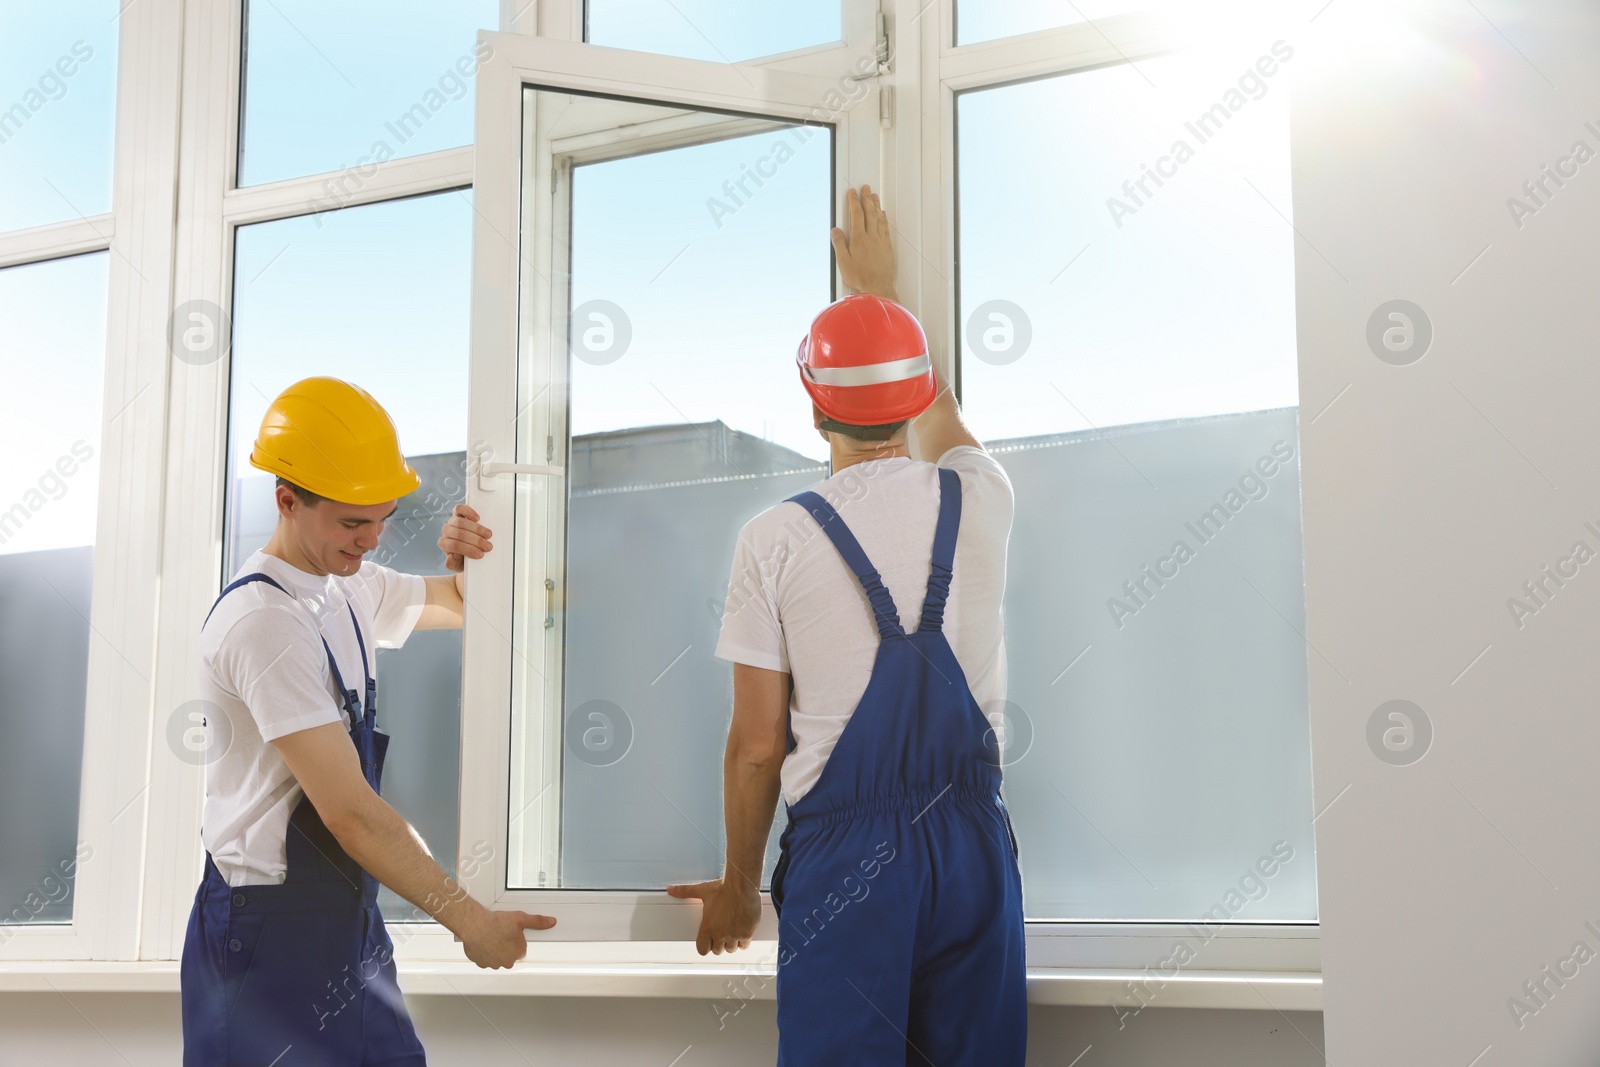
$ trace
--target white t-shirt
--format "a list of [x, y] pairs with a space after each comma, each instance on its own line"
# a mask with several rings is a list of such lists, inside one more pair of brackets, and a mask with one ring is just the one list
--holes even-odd
[[[228, 885], [277, 884], [286, 876], [286, 824], [304, 794], [270, 740], [329, 723], [347, 723], [319, 634], [326, 638], [346, 686], [363, 696], [365, 676], [347, 603], [352, 604], [367, 647], [368, 670], [375, 671], [376, 647], [401, 647], [419, 619], [426, 597], [423, 577], [401, 573], [368, 561], [350, 578], [313, 575], [258, 550], [234, 577], [260, 571], [270, 576], [301, 603], [263, 582], [252, 582], [224, 596], [202, 630], [200, 645], [200, 695], [224, 714], [232, 738], [224, 752], [207, 765], [201, 839]], [[207, 721], [207, 746], [214, 744], [218, 727]]]
[[[866, 593], [820, 525], [798, 505], [784, 501], [755, 516], [742, 528], [737, 542], [716, 657], [792, 674], [790, 725], [796, 744], [781, 768], [784, 797], [792, 805], [812, 788], [867, 685], [880, 640]], [[1006, 672], [1002, 612], [1007, 544], [1014, 513], [1013, 487], [1001, 465], [983, 449], [960, 445], [941, 456], [938, 465], [957, 470], [962, 485], [962, 509], [943, 628], [980, 707], [988, 714], [1006, 695]], [[892, 596], [903, 630], [918, 628], [929, 572], [940, 494], [936, 465], [904, 456], [855, 463], [814, 487], [849, 527]]]

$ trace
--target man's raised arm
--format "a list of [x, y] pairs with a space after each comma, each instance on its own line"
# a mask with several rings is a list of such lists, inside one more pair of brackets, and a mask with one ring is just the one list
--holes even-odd
[[[899, 302], [895, 286], [895, 258], [890, 226], [878, 196], [867, 185], [847, 191], [848, 234], [837, 226], [830, 232], [843, 281], [848, 288]], [[911, 423], [913, 458], [934, 463], [952, 448], [967, 445], [983, 449], [982, 445], [965, 425], [953, 393], [935, 361], [934, 373], [939, 392], [933, 404]]]

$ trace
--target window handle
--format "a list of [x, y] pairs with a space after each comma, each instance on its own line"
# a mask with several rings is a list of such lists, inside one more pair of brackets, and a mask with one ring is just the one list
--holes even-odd
[[555, 477], [563, 477], [566, 469], [561, 466], [503, 463], [492, 462], [494, 453], [491, 445], [481, 444], [476, 451], [478, 489], [484, 492], [494, 492], [496, 487], [488, 480], [499, 475], [514, 474], [534, 474]]

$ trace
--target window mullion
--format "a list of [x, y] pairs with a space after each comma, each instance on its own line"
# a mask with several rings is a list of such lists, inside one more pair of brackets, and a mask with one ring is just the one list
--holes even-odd
[[[160, 523], [163, 580], [154, 601], [162, 634], [151, 721], [148, 857], [143, 885], [139, 955], [145, 959], [177, 959], [181, 953], [188, 908], [201, 872], [200, 825], [203, 769], [176, 757], [167, 744], [167, 718], [197, 696], [198, 633], [203, 610], [217, 591], [222, 507], [221, 480], [226, 425], [228, 320], [231, 236], [222, 214], [223, 196], [234, 180], [240, 29], [240, 5], [182, 5], [183, 25], [173, 28], [183, 42], [181, 96], [168, 101], [179, 149], [173, 154], [175, 190], [163, 197], [146, 190], [145, 201], [178, 204], [168, 232], [173, 248], [162, 298], [160, 338], [142, 346], [159, 353], [170, 372], [165, 391], [172, 409], [156, 453], [165, 456], [165, 481], [172, 491], [145, 506]], [[216, 332], [216, 345], [208, 356], [177, 359], [169, 354], [166, 321], [181, 304], [208, 317]], [[181, 69], [175, 56], [170, 69]]]
[[108, 329], [101, 450], [102, 465], [95, 549], [80, 837], [91, 855], [78, 866], [74, 925], [96, 959], [128, 960], [139, 957], [141, 912], [153, 799], [149, 790], [160, 761], [151, 757], [156, 738], [156, 601], [160, 587], [160, 507], [164, 494], [162, 440], [168, 391], [167, 320], [172, 305], [170, 283], [174, 246], [176, 158], [182, 6], [160, 1], [126, 8], [121, 14], [113, 193], [115, 233], [110, 243]]

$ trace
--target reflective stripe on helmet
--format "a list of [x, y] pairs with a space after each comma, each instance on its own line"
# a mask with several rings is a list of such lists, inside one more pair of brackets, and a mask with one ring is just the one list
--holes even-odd
[[811, 381], [823, 386], [854, 386], [878, 384], [906, 380], [928, 373], [931, 369], [931, 360], [925, 352], [919, 356], [879, 363], [848, 367], [814, 367], [802, 364], [802, 371]]

